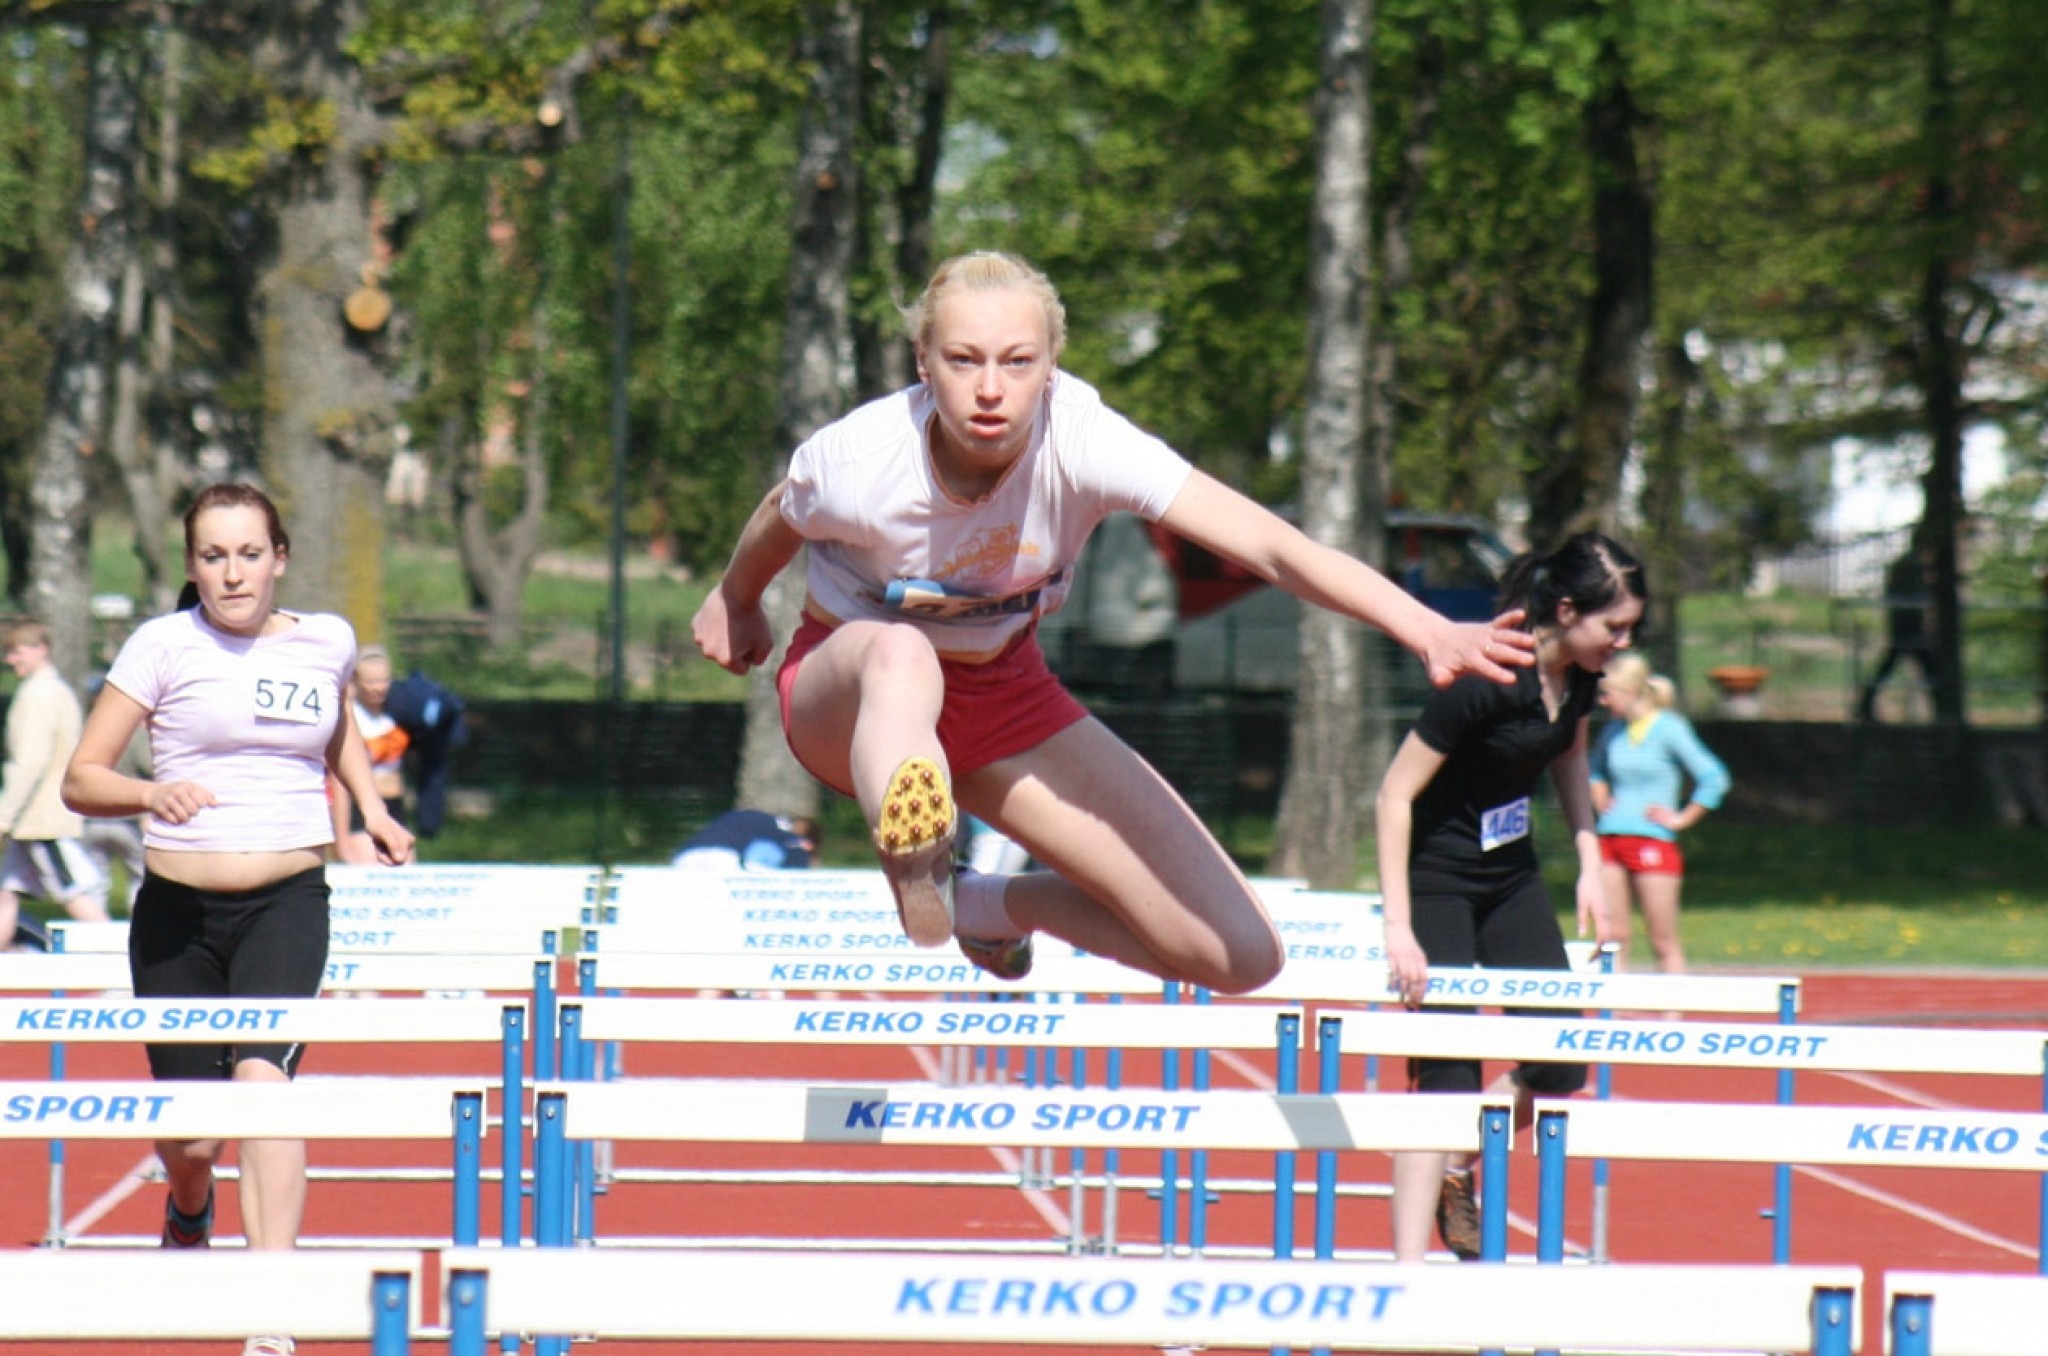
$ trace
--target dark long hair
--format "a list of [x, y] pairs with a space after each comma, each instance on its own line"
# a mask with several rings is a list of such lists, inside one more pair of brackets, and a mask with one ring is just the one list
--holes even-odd
[[[268, 536], [279, 555], [289, 556], [290, 540], [274, 502], [258, 488], [244, 483], [216, 483], [201, 489], [194, 497], [183, 518], [185, 552], [188, 564], [195, 550], [196, 520], [205, 511], [226, 508], [254, 508], [264, 515]], [[200, 601], [197, 586], [188, 579], [181, 589], [175, 610], [182, 611], [198, 606]]]
[[1632, 552], [1602, 533], [1587, 531], [1574, 536], [1550, 553], [1525, 553], [1512, 560], [1502, 580], [1500, 609], [1521, 608], [1525, 613], [1524, 627], [1530, 629], [1557, 624], [1559, 607], [1567, 601], [1582, 615], [1602, 611], [1629, 595], [1649, 605], [1649, 591], [1643, 564]]

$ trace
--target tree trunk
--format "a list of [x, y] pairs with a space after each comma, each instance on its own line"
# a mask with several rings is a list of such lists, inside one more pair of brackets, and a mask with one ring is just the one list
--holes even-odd
[[[539, 554], [551, 495], [545, 447], [556, 349], [548, 317], [550, 300], [544, 263], [543, 280], [533, 295], [528, 318], [525, 351], [529, 354], [528, 395], [512, 441], [518, 450], [522, 488], [516, 513], [504, 524], [491, 523], [478, 428], [456, 430], [458, 439], [444, 449], [444, 464], [458, 467], [454, 480], [459, 554], [472, 597], [482, 603], [486, 616], [486, 642], [492, 649], [510, 649], [521, 641], [524, 588]], [[539, 188], [550, 205], [550, 237], [560, 239], [559, 187], [552, 162], [543, 160], [545, 181]], [[506, 342], [498, 336], [480, 336], [480, 341], [495, 349]], [[620, 210], [631, 200], [622, 195]], [[543, 255], [553, 242], [540, 246]]]
[[[853, 382], [849, 284], [859, 204], [854, 151], [860, 116], [861, 10], [852, 0], [824, 0], [804, 6], [801, 59], [813, 78], [801, 121], [777, 435], [779, 448], [768, 482], [779, 479], [787, 465], [787, 451], [842, 412]], [[746, 729], [737, 793], [742, 804], [790, 815], [815, 814], [820, 801], [819, 787], [791, 755], [782, 731], [774, 680], [783, 646], [754, 673], [749, 689]], [[786, 638], [795, 627], [805, 589], [799, 565], [784, 571], [767, 592], [764, 602], [778, 635]]]
[[1932, 702], [1936, 721], [1960, 727], [1965, 722], [1959, 535], [1965, 511], [1962, 476], [1965, 411], [1964, 387], [1966, 355], [1955, 331], [1955, 279], [1960, 270], [1961, 231], [1950, 167], [1956, 164], [1958, 141], [1952, 56], [1953, 0], [1929, 0], [1929, 31], [1926, 47], [1926, 104], [1923, 132], [1927, 177], [1922, 193], [1922, 233], [1926, 250], [1919, 290], [1915, 371], [1933, 455], [1923, 479], [1924, 537], [1931, 549], [1933, 645]]
[[65, 305], [58, 321], [42, 433], [35, 455], [31, 485], [30, 610], [52, 628], [52, 660], [69, 681], [80, 683], [93, 659], [90, 650], [91, 535], [90, 460], [104, 445], [109, 409], [108, 379], [120, 319], [121, 291], [136, 245], [134, 226], [134, 159], [139, 105], [126, 47], [118, 40], [95, 36], [85, 142], [86, 170], [77, 213], [78, 233], [64, 262]]
[[[1385, 478], [1367, 445], [1370, 112], [1369, 83], [1372, 12], [1371, 0], [1323, 0], [1321, 26], [1321, 76], [1316, 103], [1317, 167], [1310, 244], [1310, 352], [1301, 487], [1302, 529], [1316, 540], [1350, 553], [1383, 534]], [[1355, 882], [1360, 819], [1368, 777], [1362, 746], [1363, 717], [1380, 704], [1369, 680], [1364, 633], [1357, 625], [1319, 608], [1303, 608], [1299, 672], [1289, 760], [1276, 826], [1273, 870], [1282, 875], [1300, 875], [1321, 888], [1343, 888]]]
[[343, 312], [345, 300], [362, 282], [372, 243], [368, 158], [382, 131], [365, 101], [360, 71], [344, 47], [362, 20], [362, 0], [279, 0], [263, 9], [264, 29], [257, 47], [257, 67], [282, 90], [333, 111], [333, 139], [292, 167], [276, 219], [276, 254], [262, 270], [258, 288], [265, 418], [261, 462], [267, 487], [286, 516], [293, 546], [286, 590], [292, 606], [343, 613], [365, 637], [382, 634], [385, 480], [392, 450], [395, 415], [391, 391], [368, 337], [350, 329]]
[[1648, 570], [1655, 612], [1654, 624], [1645, 628], [1647, 655], [1654, 669], [1676, 679], [1680, 673], [1682, 638], [1678, 606], [1684, 587], [1687, 442], [1691, 411], [1703, 383], [1700, 371], [1679, 336], [1658, 349], [1655, 426], [1646, 454], [1640, 508], [1645, 540], [1640, 545]]
[[[867, 80], [872, 144], [888, 147], [909, 166], [898, 181], [875, 175], [863, 176], [862, 238], [854, 257], [869, 262], [882, 254], [865, 237], [877, 233], [886, 249], [886, 263], [877, 263], [876, 292], [903, 296], [920, 289], [931, 269], [936, 183], [951, 87], [949, 6], [940, 2], [923, 10], [922, 44], [908, 54], [884, 47], [868, 60], [867, 70], [884, 78]], [[854, 320], [859, 390], [865, 398], [903, 389], [915, 380], [913, 355], [893, 306], [872, 305]]]
[[1570, 456], [1536, 468], [1531, 481], [1531, 536], [1540, 545], [1588, 528], [1614, 530], [1621, 472], [1633, 437], [1644, 340], [1650, 325], [1654, 300], [1654, 208], [1636, 156], [1635, 138], [1643, 119], [1633, 100], [1626, 61], [1612, 37], [1603, 42], [1598, 63], [1600, 83], [1584, 112], [1584, 127], [1593, 178], [1594, 283], [1587, 310], [1587, 333], [1577, 376], [1577, 403]]
[[174, 364], [175, 310], [170, 288], [176, 264], [176, 245], [169, 223], [178, 196], [181, 154], [180, 104], [183, 95], [186, 37], [168, 18], [153, 34], [159, 56], [154, 186], [145, 238], [131, 254], [123, 284], [110, 451], [119, 473], [132, 520], [133, 544], [142, 572], [141, 589], [146, 609], [154, 614], [171, 608], [183, 577], [171, 543], [172, 502], [178, 483], [175, 443], [147, 418], [152, 396], [168, 387]]

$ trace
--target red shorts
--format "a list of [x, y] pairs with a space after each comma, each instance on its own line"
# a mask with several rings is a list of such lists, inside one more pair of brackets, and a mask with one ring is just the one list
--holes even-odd
[[[936, 730], [953, 778], [957, 780], [1001, 760], [1026, 751], [1088, 716], [1088, 712], [1049, 671], [1035, 637], [1035, 627], [1027, 627], [991, 660], [980, 664], [939, 659], [946, 689]], [[791, 640], [776, 679], [784, 728], [789, 728], [792, 690], [802, 659], [831, 633], [832, 628], [806, 614]]]
[[1683, 855], [1677, 843], [1645, 836], [1629, 835], [1603, 835], [1600, 840], [1603, 861], [1637, 875], [1684, 875]]

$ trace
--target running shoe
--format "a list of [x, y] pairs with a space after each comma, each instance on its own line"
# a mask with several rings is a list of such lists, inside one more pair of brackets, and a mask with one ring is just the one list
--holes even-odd
[[185, 1249], [209, 1248], [214, 1209], [214, 1195], [210, 1186], [206, 1202], [198, 1215], [187, 1215], [178, 1209], [167, 1191], [164, 1223], [160, 1246], [164, 1248]]
[[919, 947], [938, 947], [953, 937], [953, 855], [956, 815], [946, 775], [931, 759], [916, 757], [904, 761], [891, 776], [873, 835], [880, 862], [895, 897], [905, 935]]
[[985, 940], [962, 936], [955, 939], [961, 951], [976, 967], [999, 979], [1011, 981], [1021, 980], [1030, 974], [1034, 959], [1032, 938], [1027, 936], [1020, 938]]
[[1445, 1246], [1461, 1260], [1477, 1260], [1481, 1251], [1481, 1231], [1473, 1174], [1469, 1171], [1447, 1173], [1443, 1176], [1436, 1216], [1438, 1231]]
[[253, 1336], [247, 1340], [242, 1351], [242, 1356], [295, 1356], [295, 1343], [291, 1337], [274, 1335]]

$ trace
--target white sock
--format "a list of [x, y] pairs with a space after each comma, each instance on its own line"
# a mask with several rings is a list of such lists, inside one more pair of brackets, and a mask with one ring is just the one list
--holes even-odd
[[1029, 936], [1029, 930], [1018, 926], [1010, 917], [1004, 902], [1009, 877], [964, 871], [957, 875], [954, 888], [955, 935], [981, 940], [1004, 940]]

